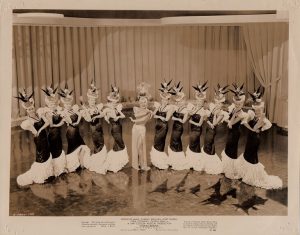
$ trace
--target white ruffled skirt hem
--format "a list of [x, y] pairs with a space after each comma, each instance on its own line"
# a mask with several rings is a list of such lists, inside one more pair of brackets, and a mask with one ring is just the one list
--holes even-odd
[[75, 150], [71, 153], [66, 155], [66, 168], [68, 171], [69, 172], [73, 172], [80, 166], [84, 166], [84, 159], [85, 159], [90, 156], [90, 150], [88, 146], [86, 145], [81, 145]]
[[93, 171], [100, 174], [106, 174], [108, 166], [107, 157], [107, 150], [105, 145], [104, 145], [101, 151], [85, 158], [83, 163], [85, 168], [86, 168], [91, 171]]
[[46, 182], [45, 181], [50, 177], [53, 176], [53, 170], [52, 159], [51, 154], [49, 158], [46, 162], [43, 163], [35, 162], [32, 164], [30, 169], [26, 172], [22, 174], [17, 177], [17, 184], [20, 186], [24, 186], [29, 185], [35, 183], [41, 184]]
[[204, 152], [203, 147], [201, 153], [204, 163], [204, 171], [208, 174], [213, 174], [215, 175], [223, 173], [222, 162], [220, 158], [219, 158], [217, 154], [211, 155], [208, 154]]
[[189, 169], [188, 161], [187, 160], [183, 151], [179, 152], [175, 152], [169, 147], [168, 146], [169, 163], [173, 170], [182, 170]]
[[226, 151], [224, 149], [221, 154], [222, 160], [223, 173], [226, 175], [224, 176], [230, 179], [240, 179], [241, 177], [239, 171], [241, 163], [239, 158], [235, 159], [233, 159], [227, 156], [228, 155], [224, 152]]
[[122, 150], [118, 151], [110, 150], [107, 155], [107, 170], [115, 173], [121, 170], [129, 161], [129, 157], [127, 152], [127, 148], [126, 147]]
[[201, 151], [200, 153], [194, 152], [189, 148], [189, 144], [187, 147], [186, 153], [186, 157], [189, 167], [189, 168], [193, 168], [193, 170], [198, 171], [203, 171], [204, 169], [204, 162], [203, 158], [201, 154]]
[[64, 150], [62, 150], [62, 152], [60, 156], [56, 158], [54, 158], [52, 159], [53, 167], [53, 173], [55, 177], [57, 177], [63, 173], [67, 172], [66, 171], [66, 156]]
[[266, 189], [278, 189], [282, 188], [282, 181], [278, 176], [268, 175], [264, 169], [264, 167], [260, 162], [256, 164], [252, 164], [248, 162], [244, 159], [244, 155], [242, 154], [239, 158], [239, 159], [241, 163], [240, 170], [240, 174], [244, 183], [257, 187], [263, 188]]
[[157, 150], [152, 146], [152, 148], [150, 152], [150, 158], [152, 165], [158, 168], [159, 169], [168, 169], [169, 165], [168, 157], [166, 153], [165, 152], [161, 152]]

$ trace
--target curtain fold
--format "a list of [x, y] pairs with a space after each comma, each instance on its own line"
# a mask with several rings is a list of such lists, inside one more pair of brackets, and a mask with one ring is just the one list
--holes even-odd
[[277, 125], [282, 127], [287, 128], [288, 124], [288, 44], [288, 23], [260, 23], [258, 24], [248, 24], [243, 26], [242, 30], [247, 50], [247, 54], [251, 62], [255, 75], [261, 84], [265, 89], [265, 94], [266, 112], [269, 118], [273, 123], [277, 123]]
[[[99, 101], [106, 102], [106, 98], [112, 84], [120, 87], [121, 95], [127, 101], [135, 99], [136, 87], [142, 81], [148, 82], [151, 86], [151, 93], [154, 99], [159, 99], [158, 87], [163, 79], [171, 79], [175, 82], [182, 81], [187, 98], [193, 98], [194, 92], [192, 85], [208, 80], [208, 99], [213, 99], [213, 88], [219, 83], [223, 85], [237, 83], [245, 83], [246, 89], [250, 90], [254, 88], [255, 80], [251, 64], [251, 58], [248, 57], [243, 36], [239, 26], [171, 26], [149, 27], [78, 27], [48, 26], [14, 26], [13, 64], [13, 96], [17, 96], [17, 91], [24, 87], [29, 91], [33, 90], [37, 108], [44, 105], [44, 94], [40, 89], [52, 83], [63, 88], [66, 81], [70, 89], [74, 89], [75, 102], [79, 104], [81, 95], [85, 101], [89, 84], [95, 77], [96, 85], [100, 90], [100, 96]], [[13, 110], [12, 118], [22, 117], [26, 114], [19, 105], [16, 99], [12, 99]], [[231, 99], [231, 93], [227, 97]]]

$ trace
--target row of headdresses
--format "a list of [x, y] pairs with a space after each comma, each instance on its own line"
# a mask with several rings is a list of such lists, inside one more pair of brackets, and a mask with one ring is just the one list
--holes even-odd
[[[243, 86], [239, 87], [234, 84], [234, 92], [233, 102], [227, 111], [222, 110], [228, 86], [222, 88], [218, 85], [213, 102], [206, 107], [206, 84], [194, 86], [196, 102], [186, 104], [180, 83], [172, 87], [170, 82], [163, 82], [160, 88], [161, 103], [154, 102], [155, 111], [148, 110], [149, 86], [143, 82], [139, 87], [139, 107], [133, 107], [135, 119], [130, 118], [134, 123], [132, 131], [132, 166], [137, 169], [148, 170], [146, 148], [146, 131], [145, 124], [152, 117], [156, 118], [154, 144], [150, 153], [152, 165], [160, 169], [167, 169], [170, 165], [174, 170], [193, 169], [199, 171], [204, 171], [209, 174], [217, 174], [224, 173], [226, 177], [234, 179], [242, 178], [245, 183], [264, 188], [282, 188], [282, 182], [277, 176], [270, 176], [266, 173], [262, 164], [258, 162], [259, 133], [270, 128], [271, 124], [264, 115], [264, 102], [260, 101], [263, 94], [260, 88], [251, 95], [254, 102], [252, 107], [254, 111], [243, 112], [242, 108], [245, 100], [245, 95], [242, 90]], [[43, 183], [48, 177], [53, 175], [57, 176], [64, 172], [73, 172], [80, 166], [104, 175], [108, 171], [116, 172], [122, 169], [128, 162], [127, 150], [122, 137], [122, 126], [119, 119], [126, 117], [122, 112], [122, 106], [119, 102], [120, 96], [118, 88], [114, 87], [107, 98], [108, 102], [105, 106], [96, 103], [98, 92], [93, 82], [87, 94], [88, 103], [81, 106], [73, 105], [72, 91], [69, 91], [67, 86], [58, 92], [61, 97], [63, 108], [59, 107], [56, 95], [56, 90], [51, 86], [44, 90], [47, 107], [38, 109], [35, 113], [33, 98], [24, 92], [19, 94], [19, 98], [27, 111], [28, 117], [21, 125], [22, 129], [31, 130], [34, 135], [37, 149], [36, 160], [29, 171], [16, 178], [19, 185], [26, 185], [34, 182]], [[228, 135], [225, 149], [222, 153], [222, 162], [215, 152], [214, 140], [217, 126], [224, 122], [228, 123]], [[82, 116], [90, 125], [94, 147], [92, 151], [86, 146], [80, 134], [78, 125]], [[100, 118], [105, 119], [111, 126], [111, 133], [114, 140], [113, 149], [107, 152], [104, 142]], [[237, 151], [241, 124], [245, 125], [249, 130], [246, 147], [243, 155], [238, 158]], [[183, 125], [188, 119], [191, 125], [189, 146], [184, 154], [181, 139], [183, 131]], [[60, 135], [60, 126], [66, 122], [68, 126], [67, 131], [68, 150], [65, 156]], [[174, 119], [170, 143], [168, 147], [168, 156], [164, 151], [166, 138], [168, 130], [168, 122], [170, 118]], [[204, 142], [204, 146], [200, 149], [200, 138], [202, 131], [202, 126], [205, 121], [207, 125]], [[174, 105], [169, 102], [171, 97], [175, 99]]]
[[[242, 111], [245, 100], [245, 94], [243, 91], [243, 86], [233, 85], [233, 89], [227, 89], [229, 86], [221, 87], [219, 84], [215, 90], [214, 102], [209, 104], [206, 101], [207, 82], [201, 85], [193, 86], [195, 90], [195, 102], [187, 104], [184, 99], [184, 95], [180, 83], [170, 88], [171, 82], [166, 82], [161, 84], [161, 103], [155, 103], [155, 116], [156, 120], [154, 145], [151, 150], [150, 155], [152, 164], [160, 169], [166, 169], [170, 167], [175, 170], [193, 169], [197, 171], [203, 171], [209, 174], [217, 174], [224, 173], [227, 178], [234, 179], [240, 179], [244, 182], [251, 185], [268, 189], [282, 188], [282, 180], [277, 176], [268, 175], [264, 169], [264, 166], [258, 161], [258, 150], [260, 142], [260, 133], [268, 129], [272, 126], [271, 122], [266, 118], [264, 111], [264, 103], [261, 98], [262, 98], [264, 91], [260, 86], [255, 92], [250, 94], [253, 102], [252, 109], [247, 112]], [[227, 123], [228, 131], [225, 149], [222, 151], [221, 158], [215, 153], [215, 139], [217, 127], [223, 122]], [[238, 156], [238, 141], [239, 143], [241, 125], [247, 126], [248, 134], [244, 153]], [[183, 125], [188, 119], [190, 124], [189, 143], [184, 153], [181, 137], [183, 132]], [[169, 118], [173, 120], [170, 143], [168, 147], [168, 155], [164, 151], [166, 138], [168, 131], [168, 122]], [[225, 110], [224, 106], [225, 98], [225, 94], [230, 91], [233, 93], [233, 103]], [[202, 127], [204, 122], [208, 123], [204, 135], [204, 145], [201, 149], [200, 142], [200, 137], [202, 133]], [[175, 104], [169, 104], [169, 100], [173, 95]]]
[[[49, 177], [53, 176], [57, 177], [63, 173], [73, 172], [81, 168], [86, 168], [97, 173], [104, 174], [108, 171], [116, 172], [122, 169], [128, 163], [128, 159], [127, 149], [123, 141], [122, 134], [122, 126], [120, 120], [126, 116], [122, 113], [122, 106], [119, 102], [120, 96], [118, 88], [113, 87], [108, 97], [108, 101], [105, 107], [101, 104], [95, 104], [98, 97], [98, 91], [92, 82], [87, 94], [88, 100], [88, 104], [84, 104], [80, 107], [72, 104], [73, 100], [72, 91], [68, 89], [67, 85], [62, 89], [57, 92], [60, 96], [63, 107], [59, 106], [59, 101], [56, 94], [57, 88], [55, 90], [52, 85], [43, 90], [45, 93], [45, 101], [46, 107], [35, 110], [34, 103], [33, 94], [27, 95], [26, 91], [20, 92], [17, 98], [22, 101], [22, 106], [26, 109], [27, 117], [21, 124], [22, 129], [31, 131], [34, 136], [34, 140], [36, 147], [36, 159], [29, 170], [16, 178], [18, 185], [23, 186], [35, 183], [44, 183]], [[79, 130], [79, 125], [82, 118], [90, 123], [90, 130], [92, 134], [93, 149], [89, 148], [84, 141]], [[103, 117], [111, 126], [111, 134], [114, 139], [113, 149], [107, 151], [104, 141], [103, 132], [101, 121]], [[67, 123], [66, 137], [68, 145], [66, 154], [64, 153], [61, 135], [61, 126]]]

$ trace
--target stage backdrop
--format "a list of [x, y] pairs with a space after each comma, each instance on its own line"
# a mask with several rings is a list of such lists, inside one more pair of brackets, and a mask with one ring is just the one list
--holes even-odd
[[[74, 101], [78, 103], [81, 95], [85, 99], [88, 86], [94, 77], [97, 86], [100, 90], [100, 101], [104, 102], [112, 84], [120, 87], [121, 94], [126, 101], [134, 99], [137, 85], [143, 81], [148, 82], [151, 86], [151, 93], [155, 99], [159, 97], [158, 89], [162, 80], [182, 81], [186, 93], [188, 98], [193, 98], [194, 92], [191, 85], [208, 80], [208, 98], [211, 99], [213, 95], [213, 89], [219, 82], [222, 86], [234, 82], [240, 84], [245, 83], [245, 88], [251, 91], [262, 82], [262, 78], [256, 70], [255, 62], [261, 57], [268, 55], [272, 58], [282, 55], [277, 52], [274, 56], [269, 44], [267, 50], [254, 56], [249, 42], [245, 41], [245, 26], [170, 26], [148, 27], [84, 27], [14, 26], [13, 65], [13, 96], [17, 95], [18, 90], [25, 87], [29, 91], [33, 90], [37, 108], [44, 105], [44, 95], [41, 88], [52, 83], [56, 86], [64, 87], [66, 81], [70, 89], [74, 89], [75, 97]], [[275, 121], [282, 126], [287, 126], [287, 119], [281, 118], [279, 122], [275, 117], [282, 111], [282, 107], [272, 106], [277, 102], [276, 97], [271, 99], [269, 91], [266, 103], [269, 111], [272, 105], [271, 121]], [[15, 98], [12, 102], [12, 119], [26, 115]], [[275, 44], [284, 55], [288, 49], [282, 46], [287, 42], [288, 35], [285, 29]], [[280, 73], [280, 79], [275, 81], [277, 88], [273, 91], [280, 91], [286, 88], [278, 85], [287, 80], [287, 64], [279, 64], [285, 66]], [[266, 33], [276, 37], [276, 33], [267, 29]], [[282, 29], [287, 28], [287, 24], [280, 24]], [[286, 99], [287, 105], [287, 90], [286, 97], [280, 97], [281, 101]], [[264, 24], [268, 29], [270, 24]], [[269, 83], [263, 84], [270, 87]], [[271, 26], [275, 29], [278, 26]], [[268, 80], [272, 79], [271, 74]], [[257, 45], [256, 50], [260, 50]], [[232, 95], [228, 95], [229, 100]]]

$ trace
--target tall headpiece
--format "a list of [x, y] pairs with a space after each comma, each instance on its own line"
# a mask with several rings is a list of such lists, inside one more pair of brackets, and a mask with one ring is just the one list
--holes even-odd
[[183, 91], [181, 90], [183, 90], [183, 86], [181, 86], [181, 82], [179, 81], [176, 85], [172, 87], [171, 94], [175, 96], [175, 100], [178, 101], [182, 100], [183, 99], [185, 95]]
[[87, 95], [88, 98], [92, 98], [97, 99], [98, 97], [98, 89], [96, 88], [94, 79], [93, 79], [88, 90]]
[[169, 99], [171, 97], [172, 93], [172, 87], [170, 87], [170, 85], [172, 81], [171, 79], [169, 82], [163, 81], [165, 82], [161, 83], [161, 88], [160, 86], [159, 90], [161, 93], [160, 92], [160, 97], [163, 99]]
[[50, 86], [45, 88], [44, 90], [42, 87], [42, 90], [45, 94], [45, 102], [47, 106], [56, 104], [57, 100], [56, 94], [57, 88], [57, 86], [55, 89], [52, 82]]
[[22, 92], [18, 92], [18, 96], [14, 98], [18, 98], [17, 99], [22, 101], [22, 107], [27, 110], [30, 109], [34, 108], [34, 104], [33, 93], [34, 95], [33, 91], [32, 94], [28, 95], [25, 89], [23, 89]]
[[138, 92], [137, 97], [138, 99], [143, 98], [141, 97], [147, 98], [148, 101], [151, 97], [151, 96], [149, 92], [150, 85], [147, 83], [144, 82], [140, 83], [137, 87]]
[[226, 98], [225, 100], [225, 94], [229, 92], [227, 89], [228, 87], [228, 85], [227, 85], [223, 87], [220, 86], [218, 82], [217, 86], [217, 90], [215, 89], [214, 88], [215, 92], [215, 96], [214, 98], [215, 102], [220, 103], [221, 103], [225, 102]]
[[69, 84], [65, 83], [65, 88], [63, 89], [59, 89], [58, 95], [59, 94], [62, 98], [62, 102], [65, 104], [71, 104], [73, 100], [73, 96], [70, 94], [72, 94], [74, 90], [70, 91], [68, 88], [68, 85]]
[[263, 89], [260, 85], [253, 93], [247, 92], [250, 94], [251, 98], [252, 99], [254, 103], [253, 102], [252, 108], [256, 109], [259, 108], [264, 108], [264, 103], [261, 98], [264, 94], [264, 87]]
[[111, 84], [111, 91], [107, 97], [108, 100], [112, 102], [119, 102], [120, 98], [119, 88], [115, 86], [112, 86]]
[[196, 98], [199, 99], [205, 99], [206, 97], [206, 89], [207, 91], [208, 87], [206, 87], [208, 81], [207, 81], [201, 85], [200, 82], [198, 85], [194, 86], [191, 86], [195, 89], [196, 93]]
[[233, 97], [233, 101], [236, 103], [243, 103], [245, 100], [245, 94], [243, 90], [244, 84], [243, 84], [240, 86], [239, 86], [235, 83], [234, 83], [231, 85], [235, 88], [232, 90], [233, 89], [229, 89], [234, 95]]

